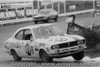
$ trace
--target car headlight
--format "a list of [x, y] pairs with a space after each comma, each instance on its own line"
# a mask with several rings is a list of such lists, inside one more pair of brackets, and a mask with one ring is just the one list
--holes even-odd
[[86, 41], [84, 40], [81, 40], [77, 41], [77, 43], [78, 45], [85, 44]]
[[51, 49], [55, 50], [53, 49], [59, 49], [59, 45], [55, 45], [51, 46]]
[[4, 44], [5, 49], [9, 49], [7, 45], [7, 43]]

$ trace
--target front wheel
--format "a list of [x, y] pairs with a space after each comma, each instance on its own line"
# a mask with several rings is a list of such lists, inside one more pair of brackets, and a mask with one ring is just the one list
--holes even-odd
[[23, 58], [19, 57], [17, 53], [16, 54], [16, 50], [15, 52], [14, 50], [12, 55], [14, 60], [17, 61], [21, 61], [22, 59]]
[[38, 21], [34, 21], [36, 25], [38, 22]]
[[42, 56], [40, 56], [43, 62], [52, 62], [53, 60], [53, 58], [49, 57], [49, 56], [46, 52], [42, 50], [40, 53], [42, 53], [40, 55]]
[[73, 55], [71, 56], [76, 60], [82, 60], [84, 56], [84, 51], [82, 51]]

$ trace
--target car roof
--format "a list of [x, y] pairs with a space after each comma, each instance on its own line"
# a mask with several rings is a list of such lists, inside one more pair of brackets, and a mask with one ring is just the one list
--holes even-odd
[[38, 24], [27, 26], [20, 28], [21, 29], [31, 29], [38, 28], [43, 26], [47, 26], [55, 24], [56, 23], [46, 23], [44, 24]]

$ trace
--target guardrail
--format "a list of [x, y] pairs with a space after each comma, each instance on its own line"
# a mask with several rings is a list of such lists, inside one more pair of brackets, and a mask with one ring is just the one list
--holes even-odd
[[[28, 21], [32, 21], [33, 19], [34, 18], [31, 17], [27, 18], [15, 19], [10, 20], [0, 21], [0, 26], [4, 26], [14, 24], [20, 23], [18, 24], [25, 22], [29, 23], [28, 22]], [[67, 13], [59, 14], [59, 17], [63, 17], [74, 14], [79, 15], [77, 14], [82, 14], [89, 13], [94, 11], [94, 9], [89, 9], [91, 10], [87, 10], [74, 12]], [[34, 23], [34, 22], [33, 21], [33, 23]]]

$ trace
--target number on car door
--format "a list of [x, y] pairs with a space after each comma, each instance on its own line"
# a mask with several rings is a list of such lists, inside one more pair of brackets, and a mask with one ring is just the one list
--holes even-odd
[[24, 29], [20, 31], [16, 34], [16, 36], [15, 37], [17, 42], [19, 42], [21, 46], [21, 48], [19, 48], [20, 55], [26, 57], [31, 57], [32, 54], [33, 56], [34, 51], [33, 46], [30, 45], [31, 42], [30, 39], [32, 37], [32, 33], [30, 29]]

